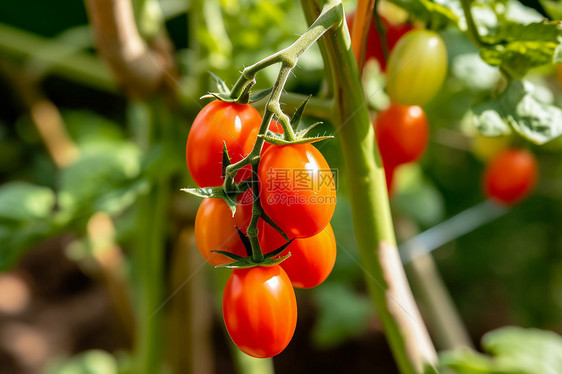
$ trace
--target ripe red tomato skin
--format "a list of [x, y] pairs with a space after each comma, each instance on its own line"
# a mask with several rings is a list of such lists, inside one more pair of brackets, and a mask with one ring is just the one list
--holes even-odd
[[223, 295], [223, 314], [226, 327], [229, 334], [233, 341], [242, 351], [251, 356], [259, 358], [273, 357], [283, 351], [290, 341], [295, 331], [297, 319], [297, 307], [295, 293], [288, 277], [282, 268], [277, 265], [269, 267], [257, 267], [234, 270], [228, 280]]
[[406, 106], [398, 104], [392, 104], [389, 108], [380, 112], [375, 121], [375, 131], [377, 142], [385, 168], [394, 169], [399, 165], [417, 160], [424, 152], [427, 145], [429, 134], [427, 119], [421, 107], [417, 106]]
[[[328, 164], [321, 153], [312, 144], [296, 144], [298, 145], [271, 146], [262, 156], [258, 170], [258, 176], [261, 190], [260, 201], [265, 213], [290, 237], [309, 237], [315, 235], [328, 225], [335, 211], [336, 196], [334, 179]], [[305, 177], [313, 183], [304, 182], [304, 187], [295, 185], [296, 177]]]
[[259, 127], [261, 120], [261, 115], [251, 106], [247, 104], [243, 105], [216, 100], [206, 105], [195, 118], [189, 133], [186, 146], [186, 161], [192, 177], [199, 187], [219, 186], [223, 183], [222, 174], [222, 163], [223, 141], [226, 143], [232, 162], [240, 161], [247, 152], [244, 146], [245, 142], [254, 129]]
[[484, 188], [486, 196], [506, 205], [517, 203], [527, 196], [535, 186], [538, 176], [538, 167], [536, 159], [532, 153], [523, 149], [515, 149], [511, 148], [504, 151], [491, 160], [484, 173]]
[[[285, 256], [290, 252], [291, 256], [282, 262], [280, 265], [285, 271], [289, 277], [293, 286], [297, 288], [310, 288], [318, 286], [328, 277], [332, 270], [336, 259], [337, 247], [333, 230], [329, 223], [321, 232], [311, 237], [305, 238], [297, 238], [286, 248], [280, 256]], [[264, 253], [268, 253], [282, 246], [286, 241], [276, 230], [263, 221], [261, 221], [259, 227], [259, 238], [260, 244]]]
[[217, 250], [227, 251], [242, 256], [246, 256], [246, 250], [238, 234], [235, 229], [235, 223], [230, 210], [225, 201], [219, 198], [208, 198], [203, 200], [197, 212], [195, 223], [195, 237], [198, 249], [204, 259], [212, 265], [215, 266], [233, 261], [225, 256], [210, 251]]
[[[365, 60], [376, 59], [383, 72], [386, 71], [386, 62], [375, 21], [373, 18], [369, 31]], [[387, 45], [389, 52], [391, 51], [403, 35], [415, 28], [414, 26], [407, 24], [392, 24], [387, 19], [382, 16], [380, 16], [382, 22], [385, 28], [386, 32]], [[350, 33], [352, 29], [355, 12], [351, 12], [346, 18], [347, 25]]]

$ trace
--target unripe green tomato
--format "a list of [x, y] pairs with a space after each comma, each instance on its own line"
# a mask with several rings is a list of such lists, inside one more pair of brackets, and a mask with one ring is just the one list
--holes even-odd
[[436, 32], [428, 30], [412, 30], [402, 37], [391, 52], [388, 60], [387, 77], [387, 92], [393, 102], [405, 105], [422, 105], [430, 101], [440, 89], [446, 76], [447, 70], [447, 53], [445, 45], [442, 39]]

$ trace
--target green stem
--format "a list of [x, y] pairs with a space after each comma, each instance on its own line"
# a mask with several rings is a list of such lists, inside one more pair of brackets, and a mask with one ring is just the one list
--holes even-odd
[[[334, 102], [332, 99], [328, 99], [313, 97], [310, 98], [304, 110], [304, 115], [306, 115], [321, 119], [328, 120], [332, 119], [333, 113]], [[280, 102], [284, 105], [285, 111], [294, 111], [309, 97], [306, 95], [289, 92], [283, 92], [280, 98]], [[266, 100], [261, 100], [253, 105], [258, 109], [264, 109], [266, 104]], [[326, 80], [331, 82], [331, 79]]]
[[467, 31], [468, 35], [471, 40], [476, 46], [480, 48], [484, 45], [479, 34], [477, 26], [473, 17], [470, 4], [472, 0], [460, 0], [465, 17], [467, 25]]
[[146, 374], [152, 374], [161, 372], [162, 356], [162, 320], [159, 313], [155, 313], [158, 309], [162, 300], [162, 288], [164, 253], [165, 229], [168, 186], [164, 181], [159, 181], [153, 187], [152, 191], [139, 202], [140, 206], [137, 225], [138, 241], [134, 250], [137, 262], [136, 266], [139, 288], [137, 295], [138, 303], [138, 312], [136, 341], [137, 373]]
[[[361, 85], [359, 73], [349, 41], [349, 36], [344, 34], [342, 26], [326, 33], [325, 38], [335, 80], [336, 121], [339, 125], [337, 130], [343, 154], [356, 236], [366, 280], [398, 366], [403, 373], [422, 373], [433, 369], [436, 358], [436, 354], [409, 288], [397, 250], [381, 158], [374, 139], [374, 133]], [[320, 12], [317, 2], [303, 0], [302, 5], [309, 20], [314, 19]], [[328, 0], [326, 7], [331, 7], [338, 10], [339, 17], [343, 20], [343, 9], [340, 1]]]

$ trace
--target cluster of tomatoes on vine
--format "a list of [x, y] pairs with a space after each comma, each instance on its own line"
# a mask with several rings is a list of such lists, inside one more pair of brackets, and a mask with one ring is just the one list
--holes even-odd
[[[438, 33], [429, 30], [419, 29], [409, 24], [394, 24], [380, 16], [386, 31], [386, 44], [389, 50], [389, 58], [386, 62], [374, 19], [369, 31], [366, 54], [366, 60], [373, 59], [377, 61], [382, 72], [386, 72], [386, 89], [391, 102], [389, 107], [379, 112], [374, 122], [376, 138], [384, 166], [389, 193], [392, 193], [395, 170], [400, 166], [418, 160], [426, 149], [429, 137], [429, 128], [426, 116], [421, 106], [431, 101], [440, 89], [445, 79], [447, 71], [447, 53], [445, 45]], [[512, 204], [518, 202], [531, 192], [537, 180], [538, 168], [535, 156], [526, 149], [509, 147], [505, 145], [504, 149], [499, 149], [488, 163], [483, 175], [483, 186], [486, 196], [502, 204]], [[347, 16], [348, 29], [352, 29], [354, 14]]]
[[[234, 343], [246, 354], [262, 358], [274, 356], [286, 347], [294, 334], [297, 318], [297, 306], [293, 287], [304, 288], [315, 287], [326, 279], [334, 266], [336, 255], [336, 243], [330, 223], [336, 202], [334, 178], [328, 164], [320, 152], [311, 143], [302, 141], [279, 145], [263, 143], [258, 159], [236, 171], [231, 199], [235, 199], [235, 210], [221, 197], [205, 197], [198, 210], [195, 223], [195, 235], [197, 246], [202, 256], [213, 266], [234, 268], [223, 293], [223, 315], [226, 327]], [[249, 156], [254, 148], [262, 125], [262, 117], [251, 105], [215, 100], [204, 107], [193, 122], [187, 141], [186, 160], [191, 175], [200, 188], [222, 186], [225, 178], [225, 162], [233, 165]], [[275, 120], [268, 124], [268, 133], [283, 134], [283, 127]], [[254, 217], [257, 221], [257, 236], [247, 235]]]

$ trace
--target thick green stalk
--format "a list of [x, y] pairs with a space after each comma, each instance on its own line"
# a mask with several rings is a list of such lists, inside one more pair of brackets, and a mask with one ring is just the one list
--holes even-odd
[[[384, 171], [379, 153], [374, 140], [374, 131], [371, 123], [349, 37], [341, 26], [327, 32], [322, 45], [327, 49], [333, 70], [332, 74], [335, 81], [336, 116], [335, 121], [338, 125], [337, 136], [341, 144], [345, 165], [356, 237], [365, 276], [368, 286], [399, 368], [404, 373], [422, 373], [432, 369], [436, 360], [436, 353], [412, 295], [397, 250], [386, 187]], [[319, 16], [320, 9], [315, 2], [303, 0], [302, 3], [309, 21]], [[343, 9], [339, 1], [328, 1], [327, 6], [339, 7], [341, 20], [343, 20]]]
[[162, 368], [162, 321], [161, 314], [156, 312], [160, 307], [162, 300], [162, 281], [164, 277], [163, 271], [165, 234], [166, 214], [168, 194], [168, 185], [163, 181], [157, 181], [153, 186], [151, 192], [140, 201], [137, 224], [138, 242], [134, 249], [136, 260], [137, 283], [139, 287], [137, 291], [137, 304], [138, 308], [135, 345], [136, 353], [136, 373], [143, 374], [149, 374], [160, 373]]

